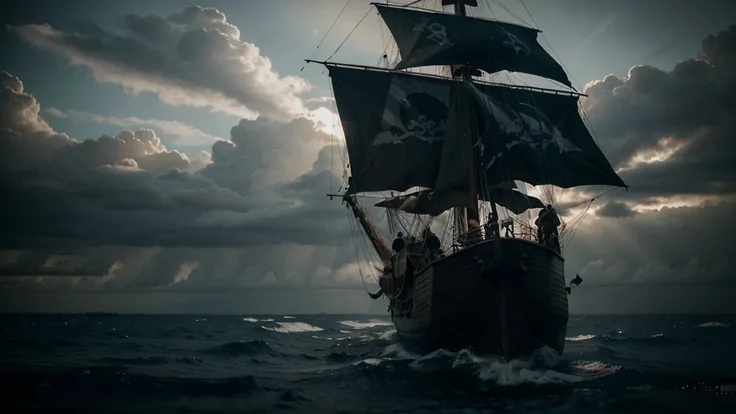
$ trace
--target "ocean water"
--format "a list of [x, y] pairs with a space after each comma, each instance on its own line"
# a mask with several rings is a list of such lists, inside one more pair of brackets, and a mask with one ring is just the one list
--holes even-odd
[[710, 316], [570, 316], [566, 349], [561, 356], [546, 348], [527, 360], [504, 361], [467, 352], [438, 351], [424, 355], [412, 354], [398, 343], [392, 324], [385, 318], [361, 315], [309, 315], [167, 316], [1, 315], [0, 352], [2, 412], [177, 413], [269, 412], [298, 413], [498, 413], [736, 413], [736, 396], [731, 393], [736, 379], [736, 317]]

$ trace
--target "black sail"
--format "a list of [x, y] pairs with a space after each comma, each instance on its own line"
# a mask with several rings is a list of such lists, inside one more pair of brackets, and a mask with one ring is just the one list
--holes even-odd
[[[403, 195], [391, 197], [374, 205], [374, 206], [394, 209], [413, 214], [421, 214], [437, 216], [453, 207], [465, 207], [467, 202], [467, 195], [461, 191], [446, 190], [442, 191], [422, 190]], [[481, 199], [494, 202], [506, 208], [516, 214], [520, 214], [530, 209], [543, 208], [544, 204], [537, 198], [524, 194], [516, 189], [500, 187], [492, 187], [481, 195]]]
[[563, 68], [537, 41], [539, 30], [514, 24], [451, 14], [432, 12], [409, 8], [376, 4], [377, 9], [396, 42], [402, 59], [397, 65], [395, 69], [440, 65], [460, 65], [467, 64], [490, 73], [498, 72], [503, 70], [526, 73], [543, 77], [557, 81], [567, 86], [572, 86]]
[[627, 187], [617, 175], [589, 132], [578, 111], [578, 97], [567, 94], [555, 94], [476, 83], [470, 85], [478, 106], [475, 112], [481, 144], [479, 149], [480, 163], [488, 184], [514, 180], [523, 181], [533, 185], [549, 184], [564, 188], [588, 185], [605, 185]]
[[429, 187], [434, 186], [445, 137], [445, 129], [452, 85], [458, 83], [447, 79], [441, 79], [397, 73], [328, 65], [337, 107], [346, 141], [353, 181], [352, 190], [356, 192], [383, 191], [404, 191], [414, 186]]
[[473, 146], [477, 139], [476, 132], [469, 116], [473, 108], [473, 98], [464, 82], [457, 82], [452, 89], [451, 94], [450, 112], [446, 124], [446, 138], [443, 148], [435, 183], [431, 187], [435, 193], [448, 193], [443, 197], [456, 203], [451, 207], [477, 208], [478, 180], [473, 179], [477, 172], [477, 168], [473, 154]]

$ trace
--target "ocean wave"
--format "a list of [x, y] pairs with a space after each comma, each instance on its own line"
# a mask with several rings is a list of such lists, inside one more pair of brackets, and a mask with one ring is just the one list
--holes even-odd
[[669, 346], [681, 344], [686, 340], [671, 337], [660, 333], [644, 337], [629, 336], [615, 337], [604, 335], [600, 336], [599, 341], [616, 344], [641, 344], [646, 345]]
[[495, 361], [481, 364], [478, 373], [479, 378], [485, 381], [492, 381], [501, 386], [511, 386], [527, 384], [541, 385], [558, 384], [566, 384], [583, 381], [583, 378], [579, 376], [565, 373], [550, 369], [540, 369], [534, 366], [530, 361], [522, 360], [514, 360], [507, 362]]
[[353, 363], [353, 365], [358, 365], [362, 364], [372, 366], [377, 366], [381, 364], [383, 360], [379, 358], [367, 358]]
[[76, 393], [85, 393], [85, 391], [119, 391], [124, 392], [132, 390], [139, 396], [149, 394], [162, 394], [192, 397], [207, 397], [212, 396], [227, 397], [246, 394], [251, 394], [261, 391], [261, 388], [256, 382], [253, 376], [248, 375], [244, 376], [217, 378], [192, 378], [158, 377], [142, 374], [135, 374], [120, 372], [101, 371], [92, 369], [88, 369], [80, 373], [65, 373], [55, 377], [47, 378], [47, 386], [56, 386], [70, 390]]
[[377, 339], [384, 341], [394, 341], [396, 338], [397, 333], [396, 330], [390, 330], [379, 335]]
[[611, 365], [604, 363], [600, 361], [575, 361], [571, 363], [571, 367], [581, 375], [597, 377], [613, 374], [621, 369], [621, 366], [615, 365]]
[[275, 320], [273, 319], [258, 319], [250, 317], [247, 317], [243, 318], [243, 321], [252, 323], [263, 322], [272, 322]]
[[400, 343], [396, 343], [388, 346], [381, 352], [381, 357], [397, 359], [414, 360], [418, 359], [422, 357], [422, 355], [411, 352], [405, 349], [405, 347]]
[[537, 351], [530, 358], [507, 361], [495, 356], [483, 356], [475, 354], [468, 350], [453, 352], [441, 349], [422, 355], [407, 350], [399, 342], [388, 346], [382, 350], [379, 358], [367, 358], [363, 360], [364, 364], [373, 365], [379, 365], [373, 360], [383, 361], [404, 362], [408, 363], [408, 367], [417, 372], [427, 374], [445, 374], [453, 372], [459, 374], [466, 372], [479, 380], [501, 386], [506, 386], [556, 384], [567, 384], [585, 380], [580, 376], [551, 369], [560, 363], [560, 358], [552, 349], [544, 348]]
[[158, 356], [153, 357], [132, 357], [128, 358], [122, 357], [109, 357], [100, 359], [101, 362], [112, 365], [131, 366], [149, 366], [162, 365], [172, 363], [186, 363], [188, 364], [202, 362], [195, 357], [174, 359]]
[[730, 327], [730, 324], [723, 323], [719, 322], [706, 322], [699, 325], [698, 326], [698, 327], [703, 328], [717, 327], [724, 328]]
[[349, 327], [353, 329], [365, 329], [383, 326], [393, 326], [393, 323], [389, 321], [385, 321], [372, 319], [368, 322], [362, 322], [349, 320], [347, 321], [339, 321], [338, 323]]
[[329, 354], [328, 354], [326, 358], [325, 359], [330, 362], [345, 362], [353, 359], [357, 357], [356, 356], [342, 352], [333, 352]]
[[282, 333], [291, 333], [312, 332], [323, 331], [324, 329], [320, 327], [308, 324], [304, 322], [275, 322], [276, 326], [269, 327], [265, 326], [260, 327], [264, 329], [270, 331]]
[[589, 334], [582, 334], [584, 335], [579, 335], [572, 337], [566, 337], [565, 340], [568, 341], [584, 341], [593, 339], [597, 337], [597, 335]]
[[204, 349], [204, 352], [216, 355], [233, 356], [268, 354], [276, 354], [276, 353], [267, 342], [260, 340], [252, 340], [250, 341], [241, 341], [224, 343], [224, 344]]

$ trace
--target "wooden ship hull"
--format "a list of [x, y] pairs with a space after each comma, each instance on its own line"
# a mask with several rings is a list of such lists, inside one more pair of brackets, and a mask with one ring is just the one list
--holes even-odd
[[[537, 243], [521, 239], [501, 238], [502, 260], [496, 260], [492, 241], [485, 241], [438, 260], [412, 274], [411, 266], [402, 274], [389, 275], [381, 279], [381, 285], [390, 300], [390, 309], [399, 340], [411, 348], [426, 352], [438, 349], [453, 351], [470, 349], [477, 353], [501, 355], [507, 358], [524, 357], [546, 345], [561, 354], [564, 347], [568, 314], [568, 304], [564, 274], [564, 259], [555, 251]], [[395, 262], [405, 260], [401, 255], [396, 255]], [[401, 269], [405, 266], [397, 262], [395, 268]]]

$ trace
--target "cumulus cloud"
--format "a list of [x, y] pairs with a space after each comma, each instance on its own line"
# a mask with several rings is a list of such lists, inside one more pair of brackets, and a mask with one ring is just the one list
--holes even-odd
[[700, 199], [707, 197], [729, 198], [736, 194], [736, 142], [733, 138], [736, 133], [732, 120], [736, 113], [736, 35], [736, 25], [703, 40], [699, 57], [680, 62], [670, 71], [644, 65], [633, 67], [624, 79], [611, 74], [604, 79], [591, 82], [584, 88], [589, 97], [584, 101], [584, 108], [603, 148], [626, 182], [631, 185], [631, 192], [616, 194], [641, 203], [662, 204], [663, 200], [673, 196]]
[[[235, 246], [258, 244], [270, 241], [320, 242], [320, 235], [336, 229], [334, 224], [319, 221], [330, 215], [322, 210], [336, 208], [334, 203], [307, 204], [304, 200], [312, 189], [324, 194], [329, 188], [330, 172], [323, 170], [330, 137], [316, 130], [313, 121], [299, 117], [285, 124], [267, 120], [243, 121], [233, 128], [230, 141], [218, 140], [203, 159], [191, 160], [182, 152], [167, 149], [152, 129], [126, 130], [115, 137], [106, 136], [81, 142], [56, 132], [39, 116], [40, 106], [33, 96], [25, 92], [21, 80], [3, 72], [0, 100], [2, 115], [0, 183], [8, 200], [2, 221], [6, 223], [4, 243], [8, 245], [31, 245], [51, 243], [106, 244], [140, 245]], [[289, 183], [294, 181], [302, 183], [298, 192]], [[294, 227], [309, 231], [294, 232]]]
[[670, 70], [641, 65], [633, 67], [625, 78], [613, 75], [588, 83], [583, 108], [602, 148], [630, 189], [615, 191], [594, 202], [587, 217], [581, 222], [575, 220], [591, 197], [606, 191], [600, 188], [565, 189], [557, 200], [570, 225], [567, 232], [566, 267], [569, 273], [581, 273], [587, 286], [660, 285], [683, 283], [721, 283], [734, 281], [732, 270], [736, 264], [729, 252], [736, 248], [731, 236], [736, 230], [736, 133], [732, 120], [736, 118], [736, 65], [736, 25], [703, 40], [701, 53], [695, 58], [678, 63]]
[[[349, 242], [345, 208], [325, 197], [331, 182], [339, 182], [330, 170], [331, 141], [335, 139], [320, 130], [319, 124], [302, 116], [285, 123], [262, 119], [244, 120], [232, 128], [230, 140], [216, 141], [206, 159], [199, 163], [174, 150], [167, 149], [152, 129], [124, 130], [118, 136], [78, 141], [53, 130], [40, 116], [40, 105], [17, 77], [2, 72], [0, 98], [2, 120], [0, 138], [0, 188], [6, 200], [0, 222], [4, 236], [0, 243], [0, 275], [6, 276], [2, 286], [17, 289], [62, 289], [71, 286], [78, 290], [209, 289], [304, 286], [311, 288], [342, 286], [362, 286], [357, 273], [348, 274], [355, 257]], [[47, 279], [51, 276], [66, 276], [65, 281]]]
[[604, 204], [596, 210], [596, 215], [600, 216], [620, 218], [631, 217], [637, 213], [632, 209], [627, 204], [615, 201], [611, 201]]
[[69, 60], [72, 64], [88, 67], [98, 81], [119, 84], [134, 92], [148, 91], [154, 93], [165, 103], [207, 108], [248, 119], [261, 115], [277, 120], [286, 121], [307, 111], [299, 95], [312, 87], [304, 79], [293, 76], [281, 76], [275, 72], [269, 59], [262, 55], [258, 47], [240, 39], [240, 30], [227, 21], [226, 16], [216, 9], [192, 6], [167, 18], [153, 15], [143, 16], [131, 14], [121, 19], [120, 27], [114, 29], [102, 28], [92, 22], [77, 25], [75, 30], [62, 30], [46, 24], [32, 24], [14, 27], [14, 31], [24, 40], [40, 48], [54, 52]]
[[640, 213], [623, 220], [617, 217], [602, 217], [590, 219], [589, 225], [581, 227], [567, 249], [567, 266], [582, 276], [588, 286], [602, 285], [655, 284], [734, 282], [733, 268], [736, 264], [733, 254], [734, 244], [731, 235], [736, 234], [735, 205], [730, 203], [692, 207], [665, 208]]
[[[72, 285], [81, 290], [206, 292], [245, 289], [323, 288], [341, 286], [362, 288], [360, 273], [370, 277], [371, 267], [356, 265], [344, 207], [323, 197], [332, 182], [341, 182], [331, 171], [331, 138], [318, 118], [295, 117], [281, 123], [266, 119], [244, 120], [232, 128], [229, 140], [216, 140], [206, 158], [198, 163], [163, 145], [152, 130], [124, 131], [118, 136], [80, 142], [53, 130], [39, 115], [39, 105], [16, 78], [3, 73], [0, 97], [0, 190], [7, 199], [0, 223], [4, 230], [0, 263], [14, 289], [65, 289]], [[726, 98], [734, 96], [734, 28], [704, 40], [702, 56], [666, 70], [642, 66], [634, 67], [625, 78], [613, 76], [588, 84], [585, 108], [601, 145], [632, 189], [610, 194], [578, 228], [565, 251], [567, 274], [581, 273], [587, 286], [614, 285], [640, 286], [673, 283], [725, 282], [733, 280], [732, 234], [736, 234], [733, 135], [734, 103]], [[127, 22], [144, 43], [180, 42], [182, 35], [165, 29], [169, 24], [196, 18], [183, 16], [168, 20], [153, 17]], [[48, 271], [65, 260], [70, 264], [52, 271], [69, 276], [43, 279], [14, 277]], [[217, 31], [235, 37], [235, 27], [223, 26]], [[94, 257], [96, 262], [77, 264], [79, 258]]]
[[150, 128], [169, 138], [169, 144], [182, 147], [193, 146], [203, 146], [212, 145], [214, 142], [222, 139], [207, 133], [193, 126], [177, 121], [172, 121], [153, 119], [144, 119], [137, 117], [121, 117], [105, 116], [84, 111], [73, 110], [63, 111], [53, 107], [46, 110], [45, 112], [55, 117], [62, 118], [68, 118], [84, 122], [112, 125], [124, 128]]

